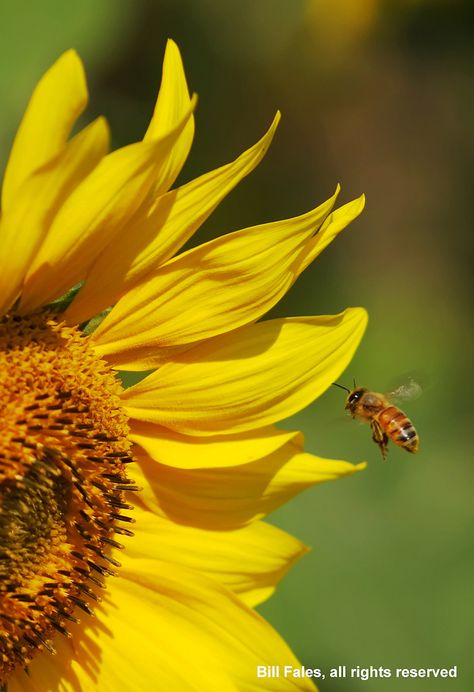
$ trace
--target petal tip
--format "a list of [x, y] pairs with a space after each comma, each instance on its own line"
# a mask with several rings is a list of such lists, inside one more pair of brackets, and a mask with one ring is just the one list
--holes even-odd
[[62, 53], [57, 61], [69, 61], [73, 64], [80, 65], [78, 66], [83, 67], [82, 61], [78, 52], [75, 48], [70, 48]]
[[180, 51], [177, 43], [173, 38], [169, 37], [167, 38], [165, 49], [165, 57], [169, 52], [169, 54], [173, 54], [178, 56], [181, 57]]
[[355, 201], [359, 203], [360, 211], [361, 212], [365, 207], [366, 201], [366, 197], [364, 193], [362, 193]]
[[346, 317], [350, 319], [351, 317], [356, 319], [365, 327], [367, 325], [369, 317], [367, 311], [364, 307], [357, 306], [353, 307], [348, 307], [342, 314]]
[[168, 38], [166, 44], [163, 58], [162, 71], [162, 79], [166, 79], [166, 76], [171, 77], [171, 74], [174, 73], [174, 78], [178, 77], [186, 85], [186, 81], [184, 69], [184, 65], [180, 50], [177, 43], [172, 38]]
[[86, 75], [83, 62], [79, 54], [76, 49], [72, 48], [66, 51], [60, 56], [56, 62], [57, 67], [58, 66], [64, 67], [71, 71], [74, 71], [86, 89]]
[[366, 469], [368, 465], [366, 461], [364, 461], [353, 465], [353, 471], [354, 473], [365, 470]]
[[105, 116], [101, 115], [95, 119], [92, 124], [102, 136], [107, 143], [107, 148], [109, 148], [111, 137], [111, 131], [110, 126]]

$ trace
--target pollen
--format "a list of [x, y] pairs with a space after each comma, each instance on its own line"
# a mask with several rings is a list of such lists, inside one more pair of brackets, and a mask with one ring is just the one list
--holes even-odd
[[96, 356], [87, 339], [76, 327], [68, 327], [56, 319], [54, 313], [42, 311], [28, 316], [10, 314], [0, 318], [0, 402], [2, 417], [0, 443], [0, 683], [4, 683], [16, 667], [26, 667], [39, 650], [54, 651], [53, 634], [69, 635], [67, 622], [77, 622], [78, 610], [93, 615], [93, 604], [100, 599], [100, 591], [105, 585], [104, 579], [121, 566], [114, 556], [121, 545], [115, 538], [116, 534], [133, 535], [126, 525], [133, 520], [122, 512], [132, 508], [125, 501], [125, 492], [138, 489], [126, 478], [126, 463], [132, 461], [126, 416], [120, 405], [121, 386], [105, 362]]

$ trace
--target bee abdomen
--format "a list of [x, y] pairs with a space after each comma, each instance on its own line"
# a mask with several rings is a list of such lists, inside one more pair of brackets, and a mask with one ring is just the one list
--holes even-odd
[[389, 406], [382, 411], [378, 417], [381, 426], [386, 433], [394, 443], [408, 451], [414, 453], [418, 450], [419, 442], [418, 434], [410, 420], [401, 410], [394, 406]]

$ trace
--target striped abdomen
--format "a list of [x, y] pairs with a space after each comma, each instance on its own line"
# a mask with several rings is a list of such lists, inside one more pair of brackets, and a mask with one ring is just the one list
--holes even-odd
[[394, 406], [388, 406], [378, 414], [377, 419], [380, 425], [384, 431], [394, 443], [408, 451], [414, 453], [418, 450], [419, 444], [419, 437], [413, 425], [408, 417], [398, 408]]

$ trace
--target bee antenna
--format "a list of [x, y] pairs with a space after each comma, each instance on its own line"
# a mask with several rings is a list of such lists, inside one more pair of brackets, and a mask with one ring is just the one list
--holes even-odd
[[353, 380], [354, 389], [356, 389], [357, 385], [356, 387], [356, 381], [354, 377]]
[[334, 382], [333, 385], [344, 390], [349, 393], [350, 393], [351, 390], [344, 386]]

